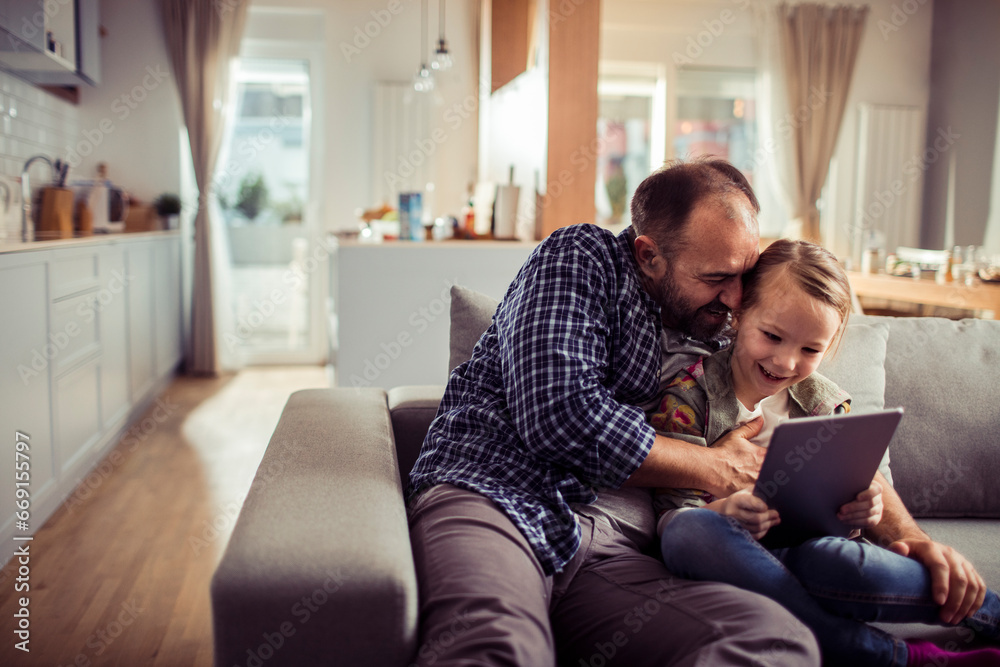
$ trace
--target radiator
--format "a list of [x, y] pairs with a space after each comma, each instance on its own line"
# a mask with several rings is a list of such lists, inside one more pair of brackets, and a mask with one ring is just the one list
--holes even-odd
[[900, 246], [916, 247], [919, 243], [920, 209], [925, 165], [923, 139], [924, 131], [923, 114], [918, 107], [859, 104], [858, 141], [854, 217], [852, 223], [852, 257], [859, 262], [862, 250], [872, 242], [889, 254]]
[[374, 202], [384, 202], [397, 207], [399, 192], [423, 191], [427, 183], [432, 182], [436, 144], [429, 139], [429, 117], [431, 106], [429, 95], [417, 93], [411, 83], [377, 82], [375, 90], [372, 136], [372, 196]]

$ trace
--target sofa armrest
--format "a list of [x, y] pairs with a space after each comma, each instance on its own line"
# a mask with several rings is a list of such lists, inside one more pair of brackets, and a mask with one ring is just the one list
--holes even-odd
[[216, 665], [255, 664], [300, 666], [340, 664], [405, 665], [416, 650], [417, 587], [386, 395], [381, 389], [335, 389], [301, 390], [290, 397], [260, 465], [212, 583]]
[[437, 410], [445, 389], [444, 385], [416, 385], [392, 388], [388, 393], [388, 402], [396, 444], [397, 457], [403, 486], [405, 488], [409, 472], [416, 460], [430, 424], [436, 416]]

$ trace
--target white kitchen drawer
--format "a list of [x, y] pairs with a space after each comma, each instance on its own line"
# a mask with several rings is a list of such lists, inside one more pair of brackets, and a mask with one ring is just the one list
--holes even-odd
[[50, 332], [45, 344], [44, 355], [51, 360], [56, 375], [72, 367], [82, 360], [100, 352], [101, 346], [99, 330], [100, 307], [97, 303], [98, 293], [95, 289], [91, 291], [57, 301], [51, 305]]
[[50, 266], [51, 298], [54, 301], [71, 295], [98, 287], [100, 278], [98, 249], [94, 248], [77, 249], [63, 249], [54, 252]]

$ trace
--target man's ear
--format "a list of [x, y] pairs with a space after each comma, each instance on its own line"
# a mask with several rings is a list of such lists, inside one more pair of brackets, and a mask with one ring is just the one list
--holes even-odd
[[648, 277], [659, 280], [665, 273], [667, 269], [667, 264], [665, 259], [659, 250], [655, 241], [649, 236], [643, 235], [635, 237], [634, 244], [635, 259], [641, 272]]

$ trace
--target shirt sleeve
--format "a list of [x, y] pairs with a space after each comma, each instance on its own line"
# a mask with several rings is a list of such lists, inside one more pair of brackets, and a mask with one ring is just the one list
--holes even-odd
[[[609, 360], [617, 344], [610, 324], [611, 312], [619, 307], [614, 266], [598, 250], [566, 244], [534, 256], [522, 270], [503, 303], [497, 320], [503, 382], [512, 421], [527, 450], [534, 456], [570, 471], [580, 481], [588, 486], [618, 488], [638, 468], [651, 449], [655, 435], [641, 408], [619, 404], [608, 387], [612, 373]], [[638, 349], [623, 354], [649, 354]]]

